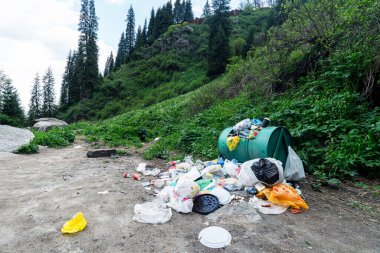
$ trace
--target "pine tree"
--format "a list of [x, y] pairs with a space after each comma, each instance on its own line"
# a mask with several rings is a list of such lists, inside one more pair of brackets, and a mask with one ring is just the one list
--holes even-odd
[[135, 49], [138, 49], [142, 47], [144, 43], [143, 35], [142, 31], [141, 26], [138, 26], [138, 28], [136, 38]]
[[187, 0], [185, 3], [184, 16], [184, 21], [188, 22], [193, 20], [194, 18], [193, 12], [192, 9], [192, 5], [191, 0]]
[[154, 35], [155, 31], [154, 33], [155, 25], [155, 12], [153, 8], [151, 11], [151, 14], [148, 27], [147, 34], [147, 39], [149, 44], [153, 43], [154, 39]]
[[82, 65], [83, 60], [79, 58], [79, 54], [75, 51], [73, 51], [73, 52], [70, 59], [69, 57], [68, 60], [67, 65], [69, 70], [67, 74], [68, 75], [63, 77], [67, 79], [68, 92], [67, 106], [69, 106], [79, 101], [80, 100], [81, 88], [79, 80], [79, 75], [82, 70]]
[[176, 0], [175, 2], [173, 11], [174, 23], [178, 24], [183, 22], [183, 13], [184, 11], [183, 6], [180, 0]]
[[114, 63], [113, 54], [111, 50], [110, 56], [107, 59], [105, 66], [104, 75], [104, 77], [106, 77], [113, 71], [114, 67]]
[[145, 46], [147, 44], [148, 38], [148, 30], [147, 23], [147, 19], [145, 19], [144, 24], [144, 26], [142, 32], [143, 45]]
[[1, 103], [1, 108], [0, 113], [8, 116], [14, 118], [18, 119], [22, 121], [24, 120], [24, 114], [20, 101], [19, 96], [17, 91], [12, 84], [12, 80], [6, 75], [4, 73], [0, 72], [0, 76], [1, 98], [2, 102]]
[[99, 73], [98, 64], [98, 48], [97, 43], [98, 19], [96, 15], [95, 8], [94, 0], [81, 0], [81, 4], [80, 19], [78, 27], [80, 34], [78, 42], [78, 54], [77, 58], [78, 64], [76, 70], [78, 71], [76, 74], [78, 81], [80, 94], [79, 95], [79, 99], [86, 97], [90, 97], [99, 80], [98, 73]]
[[230, 0], [213, 0], [212, 3], [213, 11], [214, 15], [210, 19], [209, 51], [208, 60], [208, 76], [212, 77], [224, 72], [228, 61], [229, 51], [229, 46], [230, 26], [228, 17], [229, 7]]
[[203, 11], [202, 17], [205, 18], [209, 18], [207, 17], [211, 16], [212, 12], [211, 14], [211, 8], [209, 4], [209, 1], [207, 0], [204, 6]]
[[55, 107], [54, 103], [55, 99], [54, 85], [55, 83], [52, 71], [50, 67], [49, 67], [46, 72], [42, 79], [43, 85], [43, 97], [42, 112], [42, 116], [45, 117], [50, 117], [54, 116], [55, 111]]
[[31, 93], [31, 97], [29, 106], [28, 117], [29, 122], [33, 122], [33, 121], [41, 116], [41, 90], [39, 74], [37, 73], [35, 78], [34, 81]]
[[127, 15], [126, 23], [127, 21], [126, 28], [125, 38], [126, 44], [126, 52], [127, 60], [131, 55], [133, 51], [135, 43], [135, 16], [134, 11], [132, 5], [131, 5]]
[[119, 69], [125, 62], [126, 58], [126, 42], [124, 34], [124, 31], [121, 35], [121, 37], [118, 45], [118, 49], [115, 62], [115, 69]]
[[109, 70], [110, 75], [113, 71], [114, 69], [114, 63], [115, 65], [114, 58], [112, 50], [110, 55]]

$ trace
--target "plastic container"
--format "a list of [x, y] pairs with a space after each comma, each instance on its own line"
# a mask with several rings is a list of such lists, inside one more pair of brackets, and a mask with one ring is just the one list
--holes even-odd
[[232, 151], [229, 151], [226, 142], [227, 139], [232, 130], [231, 127], [223, 130], [219, 138], [218, 143], [218, 148], [219, 152], [224, 159], [236, 159], [242, 163], [246, 161], [258, 158], [265, 158], [270, 157], [279, 160], [285, 165], [288, 154], [288, 146], [292, 146], [292, 141], [291, 136], [288, 130], [282, 127], [267, 127], [260, 130], [257, 135], [254, 139], [249, 139], [241, 138], [239, 145]]

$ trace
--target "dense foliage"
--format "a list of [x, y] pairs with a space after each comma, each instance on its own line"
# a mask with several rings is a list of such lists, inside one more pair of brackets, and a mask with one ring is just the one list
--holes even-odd
[[[153, 144], [145, 153], [146, 158], [160, 157], [167, 159], [174, 156], [188, 154], [206, 158], [214, 158], [218, 155], [216, 145], [219, 133], [225, 128], [245, 118], [269, 116], [273, 125], [286, 126], [293, 134], [296, 150], [303, 160], [308, 171], [322, 178], [350, 177], [358, 173], [379, 175], [380, 159], [380, 128], [379, 95], [380, 51], [379, 2], [374, 0], [358, 1], [321, 0], [317, 1], [281, 1], [280, 8], [254, 10], [248, 8], [237, 17], [230, 17], [232, 24], [230, 48], [233, 54], [224, 76], [179, 97], [175, 92], [172, 99], [144, 108], [136, 109], [115, 118], [94, 124], [79, 123], [71, 127], [79, 129], [91, 141], [103, 141], [112, 145], [139, 145], [143, 141], [149, 141], [156, 137], [161, 137], [159, 141]], [[132, 76], [144, 89], [139, 94], [148, 94], [152, 90], [154, 98], [163, 94], [165, 83], [171, 83], [169, 92], [189, 74], [189, 70], [197, 71], [194, 66], [182, 68], [180, 62], [187, 59], [185, 54], [169, 54], [170, 50], [151, 55], [144, 51], [148, 56], [145, 61], [146, 67], [139, 72], [142, 62], [131, 64], [110, 76], [121, 81], [109, 79], [114, 88], [115, 96]], [[189, 40], [199, 37], [200, 25], [193, 25]], [[170, 55], [171, 60], [180, 57], [175, 65], [160, 65]], [[174, 66], [185, 73], [172, 72], [170, 79], [166, 79]], [[140, 103], [145, 100], [143, 95], [138, 99], [131, 99], [132, 103]], [[252, 16], [256, 18], [251, 23], [245, 20]], [[155, 44], [165, 48], [161, 39]], [[158, 72], [154, 71], [153, 65], [161, 66]], [[155, 78], [145, 82], [154, 72]], [[160, 76], [165, 67], [168, 72]], [[176, 27], [168, 30], [169, 35]], [[252, 26], [247, 29], [247, 22]], [[203, 46], [197, 45], [198, 51]], [[156, 63], [149, 66], [149, 61]]]

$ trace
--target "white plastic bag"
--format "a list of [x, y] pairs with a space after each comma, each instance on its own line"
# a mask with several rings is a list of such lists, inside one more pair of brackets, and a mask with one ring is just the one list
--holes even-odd
[[236, 124], [233, 128], [234, 131], [242, 131], [246, 129], [249, 129], [251, 127], [251, 123], [249, 118], [248, 118], [244, 120], [243, 120]]
[[285, 206], [277, 205], [265, 200], [259, 199], [255, 196], [254, 197], [250, 199], [248, 203], [253, 205], [254, 208], [258, 209], [261, 213], [266, 214], [281, 214], [285, 212], [288, 208], [289, 207]]
[[200, 189], [199, 185], [192, 180], [188, 178], [184, 177], [182, 177], [177, 181], [177, 185], [176, 183], [174, 194], [179, 197], [180, 200], [187, 198], [191, 199], [195, 197], [198, 193], [200, 190]]
[[299, 181], [304, 178], [305, 178], [305, 174], [303, 165], [301, 160], [292, 148], [289, 145], [288, 149], [289, 153], [286, 161], [284, 175], [286, 180], [295, 181]]
[[171, 209], [166, 207], [166, 204], [158, 201], [154, 201], [152, 202], [148, 202], [141, 204], [136, 204], [134, 208], [134, 215], [133, 220], [138, 221], [136, 222], [155, 224], [160, 224], [165, 223], [171, 219], [172, 213]]
[[140, 163], [136, 169], [137, 172], [141, 172], [145, 171], [146, 167], [146, 163]]
[[162, 190], [157, 193], [156, 197], [161, 201], [166, 203], [170, 202], [171, 197], [173, 196], [174, 188], [173, 186], [165, 186]]
[[[250, 187], [254, 186], [260, 182], [258, 179], [257, 178], [251, 168], [254, 163], [259, 162], [260, 159], [256, 159], [245, 162], [241, 166], [240, 172], [237, 177], [239, 184]], [[261, 182], [262, 183], [266, 185], [274, 185], [278, 183], [284, 182], [283, 169], [281, 161], [271, 158], [264, 158], [267, 160], [272, 163], [276, 165], [277, 168], [279, 173], [279, 177], [278, 181], [273, 184], [269, 184], [265, 182]]]
[[192, 212], [193, 206], [193, 200], [191, 199], [181, 200], [174, 197], [173, 197], [167, 205], [169, 207], [173, 208], [175, 211], [183, 213], [188, 213]]
[[239, 171], [239, 166], [234, 163], [228, 160], [227, 159], [224, 163], [224, 164], [223, 168], [230, 177], [236, 177], [238, 175]]
[[155, 168], [151, 170], [147, 169], [146, 169], [142, 171], [143, 175], [148, 176], [155, 176], [159, 175], [161, 171], [159, 170], [161, 169]]

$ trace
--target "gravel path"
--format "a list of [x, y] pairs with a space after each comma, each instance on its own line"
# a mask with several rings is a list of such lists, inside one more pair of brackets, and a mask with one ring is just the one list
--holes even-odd
[[[0, 252], [128, 252], [277, 252], [380, 252], [380, 232], [379, 217], [370, 216], [367, 211], [351, 207], [346, 204], [352, 199], [362, 201], [369, 198], [338, 190], [324, 189], [322, 193], [312, 190], [310, 182], [306, 182], [301, 186], [310, 208], [309, 212], [294, 215], [288, 211], [280, 215], [267, 215], [259, 214], [262, 218], [255, 222], [240, 221], [234, 217], [216, 222], [209, 221], [206, 217], [198, 214], [179, 214], [174, 211], [170, 221], [161, 225], [140, 224], [132, 220], [134, 204], [147, 202], [154, 198], [153, 191], [146, 191], [140, 183], [153, 179], [145, 176], [141, 181], [121, 177], [124, 171], [133, 172], [135, 167], [143, 160], [138, 153], [116, 159], [110, 158], [102, 158], [90, 159], [86, 157], [87, 145], [82, 142], [77, 142], [72, 146], [61, 149], [46, 149], [35, 155], [22, 155], [0, 156]], [[201, 245], [197, 238], [200, 231], [210, 225], [220, 226], [228, 230], [233, 238], [231, 244], [224, 249], [212, 250]], [[61, 235], [60, 230], [64, 223], [79, 211], [83, 212], [88, 221], [88, 226], [84, 231], [71, 235]], [[148, 161], [148, 163], [162, 167], [162, 161]], [[107, 190], [108, 194], [97, 194]]]

